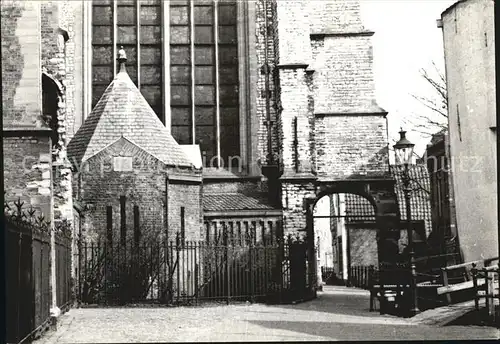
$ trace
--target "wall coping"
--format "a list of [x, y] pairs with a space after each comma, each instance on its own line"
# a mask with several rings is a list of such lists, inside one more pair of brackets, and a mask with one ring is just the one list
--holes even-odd
[[375, 32], [370, 30], [356, 31], [344, 32], [328, 30], [324, 30], [326, 31], [322, 31], [310, 33], [310, 36], [316, 38], [333, 37], [337, 37], [368, 36], [373, 36]]
[[285, 63], [281, 64], [278, 64], [277, 67], [279, 69], [306, 69], [309, 65], [310, 64], [302, 63]]
[[273, 210], [246, 210], [224, 211], [203, 211], [203, 216], [205, 220], [212, 220], [211, 217], [267, 217], [282, 216], [283, 214], [282, 209], [277, 209]]
[[286, 173], [280, 177], [279, 180], [284, 181], [315, 181], [319, 178], [317, 176], [311, 173]]
[[202, 183], [202, 177], [200, 176], [180, 175], [172, 174], [168, 174], [168, 177], [167, 177], [169, 181], [189, 182], [196, 183]]
[[395, 178], [389, 177], [371, 178], [367, 177], [367, 178], [345, 179], [329, 179], [329, 178], [325, 176], [326, 177], [318, 177], [318, 184], [339, 183], [345, 183], [343, 184], [352, 183], [390, 183], [395, 184], [396, 182]]
[[381, 116], [386, 117], [388, 113], [387, 111], [365, 111], [367, 112], [361, 111], [357, 111], [359, 112], [321, 112], [315, 113], [313, 114], [317, 117], [342, 116]]
[[24, 137], [35, 136], [48, 137], [52, 135], [52, 129], [48, 128], [42, 128], [44, 127], [39, 128], [27, 127], [9, 127], [5, 128], [5, 126], [2, 131], [3, 136], [8, 137]]

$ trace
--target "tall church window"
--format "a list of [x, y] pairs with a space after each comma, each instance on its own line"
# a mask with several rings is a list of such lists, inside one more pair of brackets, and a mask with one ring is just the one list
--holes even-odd
[[121, 0], [117, 1], [103, 0], [94, 0], [92, 4], [92, 107], [94, 107], [118, 70], [116, 58], [118, 46], [123, 46], [127, 54], [127, 72], [131, 78], [160, 119], [164, 118], [162, 86], [162, 37], [161, 33], [162, 11], [161, 0]]
[[230, 159], [230, 157], [238, 157], [240, 153], [239, 112], [237, 24], [237, 14], [236, 1], [185, 0], [183, 1], [170, 1], [169, 14], [170, 35], [169, 39], [170, 51], [170, 98], [172, 135], [180, 144], [199, 144], [202, 152], [205, 167], [227, 167], [231, 163], [231, 167], [237, 167], [239, 159]]

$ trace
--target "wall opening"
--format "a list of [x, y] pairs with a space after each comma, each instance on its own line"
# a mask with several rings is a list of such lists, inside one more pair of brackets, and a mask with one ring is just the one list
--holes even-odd
[[356, 194], [348, 193], [333, 193], [322, 196], [316, 203], [313, 212], [313, 234], [316, 251], [318, 282], [322, 284], [348, 284], [351, 268], [356, 267], [378, 266], [378, 255], [376, 213], [375, 208], [367, 198]]
[[58, 131], [59, 127], [58, 117], [59, 103], [61, 95], [61, 92], [57, 84], [48, 76], [42, 73], [42, 117], [44, 122], [52, 131], [51, 137], [53, 146], [58, 146], [59, 142], [59, 135]]

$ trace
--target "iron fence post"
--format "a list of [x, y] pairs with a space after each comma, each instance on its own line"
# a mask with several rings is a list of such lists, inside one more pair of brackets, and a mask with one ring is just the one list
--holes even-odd
[[230, 290], [229, 269], [229, 258], [228, 249], [229, 251], [228, 242], [228, 237], [227, 228], [225, 228], [224, 233], [225, 252], [226, 272], [226, 289], [227, 287], [226, 293], [227, 295], [226, 300], [226, 304], [228, 304], [229, 306], [230, 300]]

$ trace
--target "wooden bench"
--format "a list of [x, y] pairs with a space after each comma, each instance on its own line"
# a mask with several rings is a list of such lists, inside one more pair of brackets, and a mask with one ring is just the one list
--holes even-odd
[[[368, 289], [370, 292], [370, 296], [369, 311], [375, 311], [375, 301], [378, 300], [380, 314], [386, 314], [391, 304], [396, 308], [400, 308], [401, 304], [400, 302], [404, 294], [410, 287], [408, 281], [401, 281], [401, 283], [395, 283], [394, 279], [387, 283], [382, 283], [379, 270], [371, 270], [368, 279]], [[394, 275], [395, 274], [402, 269], [388, 269], [383, 272], [389, 274], [393, 271]]]
[[485, 297], [485, 308], [487, 309], [489, 317], [493, 315], [495, 311], [495, 299], [500, 299], [499, 292], [499, 283], [498, 279], [499, 271], [500, 273], [498, 264], [492, 266], [488, 266], [481, 269], [477, 269], [474, 263], [472, 270], [471, 269], [473, 280], [472, 280], [475, 293], [474, 294], [475, 307], [479, 312], [479, 302], [480, 298]]
[[437, 295], [446, 295], [446, 300], [449, 305], [451, 302], [451, 294], [458, 291], [477, 289], [478, 287], [482, 287], [486, 282], [484, 278], [478, 278], [470, 279], [467, 270], [464, 276], [465, 281], [457, 283], [450, 284], [449, 272], [455, 270], [462, 269], [466, 269], [470, 267], [470, 270], [475, 269], [478, 264], [482, 264], [486, 269], [492, 261], [498, 260], [498, 257], [492, 258], [470, 262], [449, 266], [442, 268], [442, 274], [443, 286], [437, 289]]
[[386, 306], [390, 303], [398, 304], [398, 299], [402, 296], [404, 291], [409, 290], [410, 285], [406, 284], [389, 284], [385, 285], [375, 284], [370, 288], [370, 312], [375, 310], [374, 303], [375, 305], [375, 299], [379, 301], [380, 308], [379, 309], [381, 314], [386, 313]]

